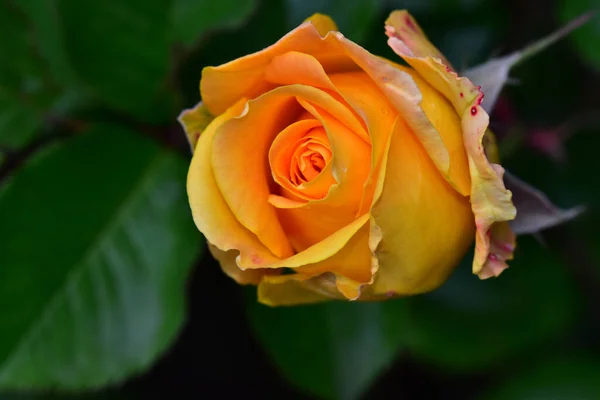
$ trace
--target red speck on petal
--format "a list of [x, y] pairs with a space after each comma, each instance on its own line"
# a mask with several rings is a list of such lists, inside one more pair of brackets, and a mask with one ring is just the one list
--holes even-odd
[[514, 246], [511, 246], [513, 245], [506, 243], [504, 243], [500, 245], [501, 249], [506, 252], [512, 253], [514, 250]]
[[497, 261], [499, 259], [497, 255], [493, 253], [490, 253], [488, 256], [489, 259], [493, 261]]
[[257, 255], [252, 255], [251, 259], [252, 261], [252, 263], [257, 264], [261, 264], [262, 262], [262, 258]]
[[477, 115], [477, 111], [478, 112], [476, 107], [474, 106], [473, 106], [470, 111], [472, 116], [473, 116]]
[[417, 29], [412, 20], [410, 16], [409, 15], [405, 15], [405, 23], [407, 27], [416, 32], [417, 30]]
[[478, 98], [477, 99], [477, 104], [480, 105], [481, 105], [482, 102], [484, 97], [484, 93], [480, 91], [481, 87], [482, 86], [478, 86], [479, 94]]
[[452, 72], [452, 69], [448, 66], [446, 65], [445, 67], [447, 72]]
[[463, 92], [460, 92], [460, 97], [463, 98], [464, 98], [464, 96]]
[[491, 229], [488, 229], [486, 233], [487, 238], [488, 237], [491, 237]]

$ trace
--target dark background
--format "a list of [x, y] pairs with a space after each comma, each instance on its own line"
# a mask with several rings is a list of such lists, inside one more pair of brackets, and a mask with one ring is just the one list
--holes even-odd
[[[123, 382], [101, 390], [93, 398], [234, 398], [336, 398], [587, 399], [600, 399], [600, 184], [598, 160], [600, 138], [600, 22], [596, 16], [587, 25], [512, 71], [514, 81], [503, 93], [490, 121], [499, 142], [504, 167], [546, 192], [560, 207], [584, 204], [588, 211], [574, 222], [543, 232], [536, 238], [521, 238], [515, 262], [498, 280], [481, 282], [470, 274], [469, 256], [445, 286], [430, 294], [379, 304], [337, 304], [272, 310], [256, 304], [254, 288], [241, 288], [224, 275], [206, 250], [195, 263], [186, 286], [187, 319], [174, 344], [148, 369]], [[551, 32], [579, 14], [600, 7], [598, 0], [546, 1], [541, 0], [499, 1], [472, 0], [342, 1], [263, 0], [252, 3], [241, 18], [224, 19], [184, 45], [174, 41], [165, 104], [158, 107], [165, 115], [146, 116], [123, 96], [123, 106], [91, 102], [63, 113], [48, 112], [46, 133], [16, 145], [8, 144], [0, 162], [0, 179], [11, 176], [26, 160], [49, 144], [75, 136], [87, 120], [105, 120], [127, 124], [143, 135], [189, 158], [187, 143], [174, 118], [182, 107], [191, 107], [199, 100], [198, 83], [202, 66], [220, 64], [268, 46], [314, 12], [331, 13], [343, 33], [372, 52], [395, 60], [395, 56], [386, 46], [383, 22], [391, 9], [408, 8], [431, 39], [459, 69], [514, 51]], [[121, 95], [107, 83], [99, 97]], [[104, 72], [86, 70], [102, 82]], [[229, 1], [232, 10], [241, 7], [242, 2]], [[336, 377], [336, 388], [330, 388], [331, 376]], [[6, 46], [11, 39], [3, 37], [0, 43]], [[56, 398], [78, 398], [57, 393]]]

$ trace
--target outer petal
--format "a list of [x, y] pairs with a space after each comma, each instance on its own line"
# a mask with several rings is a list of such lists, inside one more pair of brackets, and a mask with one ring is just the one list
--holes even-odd
[[377, 263], [373, 258], [369, 246], [370, 225], [368, 215], [361, 217], [355, 224], [361, 224], [358, 221], [364, 221], [356, 233], [350, 239], [341, 250], [336, 253], [331, 257], [317, 263], [312, 264], [308, 264], [297, 269], [296, 271], [303, 274], [314, 275], [330, 272], [335, 275], [335, 282], [337, 290], [346, 298], [351, 300], [355, 300], [360, 297], [362, 291], [362, 287], [373, 282], [374, 273], [377, 269]]
[[418, 56], [422, 55], [434, 57], [442, 61], [444, 65], [452, 68], [451, 64], [443, 55], [428, 39], [416, 21], [407, 11], [402, 10], [392, 12], [386, 21], [386, 27], [392, 27], [402, 39], [403, 51], [413, 53]]
[[305, 20], [305, 22], [309, 22], [313, 24], [321, 36], [326, 36], [327, 33], [331, 31], [337, 31], [338, 28], [334, 21], [328, 16], [320, 13], [316, 13], [312, 15], [312, 16]]
[[[264, 277], [259, 287], [259, 300], [270, 305], [285, 305], [309, 302], [304, 291], [308, 290], [319, 293], [329, 298], [344, 298], [353, 300], [358, 298], [361, 293], [360, 289], [362, 285], [372, 282], [373, 270], [370, 250], [368, 245], [369, 235], [369, 215], [364, 215], [324, 240], [305, 250], [289, 258], [271, 266], [275, 268], [284, 267], [292, 268], [298, 273], [273, 277]], [[320, 297], [308, 296], [308, 299], [320, 299]]]
[[185, 110], [179, 115], [178, 120], [182, 126], [185, 132], [191, 147], [192, 151], [194, 151], [198, 140], [201, 134], [214, 118], [201, 101], [197, 105], [190, 109]]
[[358, 70], [357, 66], [339, 47], [334, 41], [327, 40], [321, 35], [335, 26], [320, 16], [306, 22], [290, 32], [273, 45], [261, 51], [235, 60], [217, 67], [207, 67], [203, 69], [200, 85], [201, 96], [208, 109], [215, 115], [220, 114], [241, 97], [254, 98], [276, 86], [265, 80], [265, 71], [273, 59], [288, 52], [297, 52], [314, 56], [328, 73], [343, 71]]
[[199, 138], [188, 174], [187, 191], [194, 220], [198, 228], [205, 236], [207, 241], [222, 251], [239, 250], [243, 255], [251, 260], [266, 262], [276, 262], [277, 258], [261, 243], [255, 235], [240, 224], [225, 201], [215, 180], [211, 162], [212, 144], [216, 131], [227, 121], [237, 116], [244, 110], [245, 100], [240, 100], [239, 102], [211, 122]]
[[333, 287], [330, 292], [323, 289], [318, 283], [324, 278], [318, 277], [313, 277], [297, 274], [266, 277], [261, 281], [258, 287], [258, 301], [263, 304], [271, 306], [290, 306], [304, 304], [309, 304], [327, 301], [337, 298], [343, 298], [338, 294], [336, 294]]
[[[369, 248], [369, 218], [367, 214], [352, 224], [352, 230], [359, 228], [340, 250], [319, 262], [307, 264], [296, 269], [297, 274], [265, 277], [259, 285], [259, 301], [271, 305], [288, 305], [305, 303], [331, 299], [346, 299], [355, 300], [361, 295], [362, 287], [367, 283], [372, 282], [372, 274], [374, 267], [365, 270], [365, 266], [372, 265], [372, 254]], [[343, 270], [344, 275], [328, 272]], [[327, 249], [326, 240], [320, 246]]]
[[456, 133], [452, 128], [452, 124], [447, 124], [445, 120], [453, 118], [448, 112], [442, 98], [411, 70], [375, 56], [356, 44], [344, 37], [340, 33], [336, 33], [336, 38], [348, 54], [375, 82], [399, 112], [424, 146], [440, 172], [453, 187], [463, 195], [468, 195], [470, 191], [468, 174], [461, 168], [465, 161], [463, 145], [456, 137]]
[[[278, 262], [274, 262], [263, 266], [265, 268], [281, 268], [285, 267], [294, 269], [308, 265], [319, 263], [328, 259], [340, 251], [349, 241], [365, 224], [369, 220], [369, 215], [364, 215], [338, 230], [324, 239], [306, 249]], [[318, 272], [324, 272], [325, 270]]]
[[245, 270], [247, 271], [242, 270], [237, 266], [236, 259], [240, 251], [232, 250], [226, 252], [219, 249], [209, 243], [209, 250], [213, 257], [219, 262], [222, 269], [228, 276], [240, 284], [247, 284], [258, 285], [266, 274], [274, 274], [280, 272], [276, 270], [263, 270], [259, 269]]
[[[430, 84], [442, 93], [453, 105], [457, 113], [461, 116], [465, 147], [467, 151], [471, 181], [471, 203], [477, 227], [476, 250], [472, 270], [482, 278], [497, 274], [502, 269], [508, 267], [504, 261], [512, 257], [511, 240], [505, 229], [494, 229], [494, 224], [515, 219], [516, 210], [511, 201], [511, 192], [506, 189], [502, 180], [503, 169], [498, 165], [489, 163], [483, 148], [482, 142], [490, 118], [480, 105], [484, 94], [467, 79], [458, 77], [452, 70], [451, 66], [440, 57], [440, 53], [429, 42], [411, 16], [406, 11], [397, 11], [392, 13], [386, 22], [386, 32], [389, 37], [388, 43], [393, 50], [405, 60]], [[497, 248], [504, 248], [508, 251], [500, 253], [492, 252]]]
[[444, 282], [463, 256], [473, 241], [474, 223], [468, 199], [455, 191], [439, 173], [428, 154], [414, 134], [403, 121], [399, 120], [393, 134], [387, 157], [386, 171], [381, 194], [372, 211], [373, 218], [371, 244], [380, 265], [375, 281], [363, 298], [416, 294], [434, 289]]

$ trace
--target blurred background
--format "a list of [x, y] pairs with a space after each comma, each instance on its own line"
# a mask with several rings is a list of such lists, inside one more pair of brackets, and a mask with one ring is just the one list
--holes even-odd
[[220, 64], [270, 45], [315, 12], [331, 14], [345, 35], [378, 55], [397, 59], [387, 47], [382, 23], [391, 9], [409, 9], [431, 39], [460, 70], [521, 48], [585, 12], [600, 8], [600, 0], [119, 0], [0, 0], [0, 399], [177, 399], [243, 396], [247, 398], [334, 399], [441, 398], [482, 399], [600, 399], [600, 168], [600, 18], [596, 17], [563, 40], [516, 68], [492, 115], [491, 126], [498, 137], [504, 167], [544, 191], [561, 207], [585, 205], [588, 211], [575, 221], [520, 240], [515, 260], [500, 279], [481, 281], [470, 273], [470, 254], [443, 287], [429, 294], [383, 303], [361, 304], [338, 303], [273, 310], [256, 303], [255, 288], [241, 288], [222, 273], [192, 223], [185, 193], [185, 176], [191, 153], [176, 118], [181, 110], [198, 103], [201, 67]]

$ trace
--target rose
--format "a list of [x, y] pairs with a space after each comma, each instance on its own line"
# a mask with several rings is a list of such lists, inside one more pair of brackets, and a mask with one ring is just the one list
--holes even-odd
[[507, 222], [515, 217], [515, 209], [502, 180], [503, 169], [486, 158], [494, 150], [484, 138], [489, 118], [480, 105], [484, 94], [467, 79], [459, 77], [406, 11], [395, 11], [385, 23], [389, 46], [411, 66], [406, 67], [376, 56], [341, 35], [331, 19], [318, 13], [269, 48], [217, 67], [204, 68], [200, 85], [202, 103], [182, 113], [180, 118], [194, 151], [188, 175], [188, 195], [194, 220], [225, 272], [239, 283], [258, 285], [259, 301], [269, 305], [283, 305], [312, 302], [329, 299], [374, 300], [425, 292], [440, 286], [476, 239], [473, 271], [482, 278], [499, 275], [511, 257], [516, 242]]

